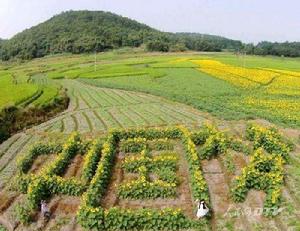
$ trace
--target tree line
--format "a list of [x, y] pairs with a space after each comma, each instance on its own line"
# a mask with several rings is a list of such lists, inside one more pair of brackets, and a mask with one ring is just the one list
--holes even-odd
[[275, 42], [273, 43], [271, 42], [264, 41], [257, 44], [258, 45], [248, 44], [244, 45], [244, 52], [248, 54], [261, 55], [273, 55], [277, 56], [296, 57], [300, 57], [300, 42], [285, 42], [281, 43]]
[[139, 22], [112, 13], [100, 11], [68, 11], [55, 16], [45, 22], [24, 31], [7, 40], [0, 40], [0, 56], [2, 60], [8, 60], [13, 58], [30, 59], [44, 56], [50, 54], [68, 52], [73, 53], [98, 52], [123, 47], [139, 47], [144, 45], [148, 51], [163, 51], [161, 52], [192, 50], [199, 51], [217, 51], [228, 50], [235, 51], [239, 50], [251, 54], [258, 54], [265, 55], [269, 54], [289, 56], [294, 57], [299, 55], [299, 43], [292, 43], [276, 44], [264, 42], [255, 46], [251, 44], [245, 45], [241, 41], [233, 40], [218, 36], [194, 33], [168, 33], [159, 31]]

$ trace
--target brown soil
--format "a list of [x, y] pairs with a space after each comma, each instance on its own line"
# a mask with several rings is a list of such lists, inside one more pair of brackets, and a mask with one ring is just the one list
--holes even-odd
[[77, 154], [73, 159], [71, 163], [69, 165], [63, 177], [65, 178], [76, 177], [76, 178], [80, 178], [82, 172], [83, 162], [83, 156], [79, 154]]
[[250, 225], [250, 227], [255, 227], [256, 225], [261, 223], [266, 224], [271, 221], [262, 215], [262, 211], [265, 198], [265, 192], [261, 191], [250, 190], [247, 194], [246, 201], [241, 204], [239, 204], [239, 207], [242, 208], [243, 212], [243, 218], [247, 220], [248, 225]]
[[46, 154], [48, 155], [39, 155], [34, 161], [32, 165], [30, 171], [29, 169], [29, 173], [37, 174], [43, 167], [44, 166], [46, 166], [54, 160], [56, 156], [55, 154], [49, 154], [51, 155]]
[[[24, 196], [25, 195], [16, 195], [16, 198], [15, 195], [8, 195], [8, 197], [7, 197], [10, 202], [9, 205], [7, 204], [8, 207], [3, 210], [0, 215], [0, 223], [4, 225], [9, 231], [12, 230], [13, 230], [19, 226], [19, 224], [16, 220], [15, 217], [14, 213], [15, 215], [14, 209], [16, 205], [21, 204], [22, 204]], [[13, 201], [12, 198], [12, 197], [14, 197]], [[22, 230], [24, 229], [19, 229]]]
[[4, 212], [8, 209], [18, 196], [18, 194], [16, 193], [8, 192], [4, 191], [0, 193], [0, 214]]
[[[121, 167], [122, 162], [124, 158], [124, 154], [118, 154], [115, 161], [116, 161], [113, 170], [113, 174], [106, 194], [101, 202], [101, 206], [105, 208], [109, 208], [115, 206], [123, 208], [129, 208], [133, 209], [146, 208], [160, 209], [167, 208], [181, 208], [185, 215], [195, 219], [195, 214], [196, 206], [193, 202], [190, 189], [189, 182], [188, 169], [188, 165], [183, 155], [184, 153], [183, 148], [181, 144], [177, 144], [175, 147], [175, 151], [179, 156], [177, 175], [180, 176], [180, 183], [177, 188], [177, 198], [172, 198], [164, 199], [160, 198], [152, 200], [135, 200], [121, 199], [117, 197], [117, 188], [120, 183], [124, 181], [129, 179], [133, 179], [138, 176], [132, 174], [124, 173]], [[151, 174], [152, 178], [156, 177]], [[160, 152], [155, 152], [156, 155]]]
[[281, 132], [287, 136], [292, 139], [296, 142], [298, 141], [299, 144], [300, 139], [299, 141], [300, 135], [300, 130], [298, 129], [294, 129], [286, 128], [284, 129], [280, 129]]
[[240, 153], [233, 151], [232, 152], [234, 156], [233, 160], [236, 170], [234, 175], [236, 176], [241, 174], [242, 169], [247, 166], [247, 165], [249, 162], [249, 156], [244, 155], [243, 153]]
[[[80, 204], [80, 197], [62, 196], [56, 196], [52, 198], [48, 204], [49, 209], [51, 214], [50, 220], [48, 221], [44, 220], [40, 211], [36, 213], [35, 220], [34, 218], [35, 222], [31, 225], [34, 227], [37, 227], [37, 229], [44, 230], [57, 230], [58, 226], [57, 221], [62, 220], [66, 220], [66, 224], [61, 224], [61, 226], [67, 226], [69, 224], [70, 225], [72, 219], [76, 213]], [[60, 231], [62, 227], [59, 228]], [[53, 228], [56, 227], [56, 229]]]
[[[247, 164], [247, 157], [240, 153], [235, 153], [234, 165], [235, 164], [238, 171], [234, 174], [229, 174], [219, 159], [205, 160], [201, 162], [205, 178], [208, 184], [210, 194], [211, 204], [213, 212], [212, 222], [211, 220], [213, 230], [220, 230], [220, 226], [224, 225], [224, 222], [230, 220], [234, 225], [234, 230], [255, 230], [255, 228], [258, 224], [263, 223], [268, 227], [272, 228], [272, 230], [276, 230], [278, 225], [273, 221], [267, 219], [260, 213], [265, 199], [265, 193], [261, 191], [250, 190], [247, 195], [245, 202], [237, 204], [232, 201], [230, 197], [230, 184], [235, 175], [239, 175], [240, 170]], [[236, 218], [232, 217], [229, 215], [236, 212], [239, 213]]]
[[220, 162], [216, 159], [213, 159], [208, 161], [204, 159], [201, 163], [204, 174], [204, 176], [208, 184], [208, 189], [209, 187], [212, 208], [214, 213], [219, 214], [224, 214], [227, 210], [229, 206], [230, 203], [229, 198], [229, 188], [226, 181], [225, 175], [223, 172]]
[[64, 196], [56, 196], [50, 201], [49, 206], [51, 213], [51, 214], [58, 215], [63, 214], [65, 215], [72, 214], [76, 213], [80, 203], [80, 197]]
[[10, 213], [6, 210], [9, 210], [10, 206], [16, 201], [19, 195], [16, 193], [15, 193], [3, 191], [0, 194], [0, 224], [1, 224], [9, 230], [13, 230], [16, 225], [17, 225], [9, 215]]

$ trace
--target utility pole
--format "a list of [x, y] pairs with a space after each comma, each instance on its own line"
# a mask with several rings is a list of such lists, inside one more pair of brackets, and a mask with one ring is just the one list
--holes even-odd
[[97, 69], [97, 63], [96, 65], [97, 61], [97, 53], [95, 49], [94, 65], [94, 69], [95, 73]]
[[[97, 42], [96, 44], [97, 39], [97, 35], [96, 34], [98, 33], [95, 33], [95, 40], [94, 44], [95, 48], [94, 47], [95, 51], [94, 64], [94, 70], [96, 73], [97, 69]], [[96, 16], [94, 15], [93, 21], [94, 19], [94, 25], [96, 25]]]

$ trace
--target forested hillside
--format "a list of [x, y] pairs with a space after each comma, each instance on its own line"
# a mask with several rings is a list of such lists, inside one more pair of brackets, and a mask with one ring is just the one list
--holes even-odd
[[273, 55], [295, 57], [300, 56], [300, 42], [288, 43], [290, 42], [280, 43], [262, 42], [256, 45], [250, 44], [243, 44], [241, 41], [229, 39], [219, 36], [195, 33], [174, 33], [162, 32], [131, 19], [108, 12], [98, 11], [68, 11], [55, 16], [45, 22], [31, 28], [27, 29], [8, 40], [0, 40], [0, 55], [2, 60], [8, 60], [12, 58], [30, 59], [51, 54], [68, 52], [77, 54], [97, 51], [98, 52], [123, 47], [138, 47], [142, 45], [149, 51], [162, 51], [162, 52], [191, 50], [200, 51], [220, 51], [224, 50], [237, 51], [242, 51], [249, 54], [264, 55]]
[[51, 53], [60, 53], [65, 52], [78, 53], [98, 51], [128, 46], [129, 47], [138, 47], [145, 44], [149, 51], [180, 51], [188, 49], [194, 50], [213, 51], [218, 51], [229, 48], [235, 49], [241, 46], [241, 42], [227, 39], [222, 37], [197, 34], [177, 34], [161, 32], [148, 26], [127, 18], [112, 13], [100, 11], [68, 11], [55, 16], [45, 22], [24, 31], [7, 40], [3, 46], [1, 53], [2, 60], [7, 60], [13, 57], [28, 59], [44, 56]]

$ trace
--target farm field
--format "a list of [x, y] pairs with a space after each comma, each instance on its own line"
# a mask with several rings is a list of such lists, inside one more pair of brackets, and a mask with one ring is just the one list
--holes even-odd
[[[36, 79], [57, 79], [56, 84], [60, 85], [60, 78], [75, 79], [96, 86], [140, 91], [164, 97], [172, 100], [191, 105], [195, 108], [205, 111], [224, 119], [244, 119], [263, 118], [280, 125], [291, 127], [299, 127], [299, 94], [300, 90], [299, 73], [300, 59], [247, 56], [219, 53], [205, 53], [201, 54], [197, 53], [151, 54], [138, 51], [121, 50], [113, 52], [101, 53], [97, 55], [96, 64], [94, 55], [74, 55], [50, 56], [25, 63], [20, 66], [2, 66], [6, 73], [23, 78], [19, 73], [24, 73], [30, 77], [30, 83], [41, 83]], [[56, 93], [53, 86], [44, 91], [45, 99], [41, 97], [37, 101], [46, 101]], [[20, 99], [15, 99], [15, 103], [29, 96], [25, 92], [19, 95]], [[2, 104], [12, 101], [4, 96]], [[34, 88], [30, 94], [34, 94]], [[41, 85], [45, 87], [49, 85]], [[34, 105], [39, 105], [39, 102]]]
[[[94, 55], [56, 55], [30, 61], [22, 64], [4, 63], [0, 64], [0, 81], [12, 87], [14, 83], [10, 76], [16, 76], [17, 86], [23, 88], [13, 100], [4, 93], [1, 103], [5, 105], [28, 99], [43, 88], [43, 94], [25, 105], [32, 107], [39, 107], [57, 96], [59, 89], [66, 89], [70, 100], [68, 108], [47, 121], [14, 135], [0, 145], [0, 224], [11, 230], [37, 230], [93, 230], [128, 230], [133, 227], [158, 230], [166, 227], [170, 230], [300, 230], [300, 171], [300, 129], [300, 59], [246, 56], [238, 56], [227, 53], [198, 53], [194, 52], [167, 54], [155, 53], [144, 53], [137, 50], [120, 50], [96, 54], [96, 66]], [[212, 212], [211, 217], [198, 221], [195, 216], [196, 205], [195, 200], [200, 198], [206, 200]], [[52, 215], [48, 222], [43, 221], [37, 205], [41, 199], [47, 199]], [[268, 214], [269, 208], [280, 209], [278, 214]], [[21, 82], [24, 78], [16, 73], [26, 73], [25, 81]], [[266, 208], [262, 215], [260, 208]]]
[[0, 90], [1, 94], [0, 109], [1, 111], [4, 107], [11, 106], [20, 106], [24, 107], [29, 105], [33, 106], [40, 107], [52, 101], [58, 94], [59, 86], [49, 82], [45, 83], [41, 83], [40, 80], [35, 81], [27, 76], [23, 76], [16, 72], [0, 72], [1, 79], [0, 77], [1, 84], [0, 82], [1, 89]]
[[[71, 136], [54, 133], [34, 133], [30, 130], [23, 137], [15, 138], [10, 148], [8, 143], [1, 144], [1, 149], [7, 148], [7, 153], [19, 155], [17, 163], [13, 160], [5, 165], [10, 169], [5, 168], [0, 174], [11, 174], [22, 171], [17, 177], [18, 183], [2, 184], [1, 197], [3, 201], [1, 208], [0, 221], [9, 228], [17, 224], [17, 230], [31, 230], [37, 227], [47, 230], [60, 230], [64, 229], [81, 230], [85, 226], [88, 230], [92, 227], [102, 230], [101, 215], [96, 213], [103, 209], [107, 210], [105, 221], [108, 229], [120, 228], [129, 229], [128, 223], [140, 227], [138, 217], [147, 212], [155, 216], [156, 209], [165, 209], [162, 218], [172, 212], [172, 222], [166, 223], [170, 230], [184, 229], [201, 230], [269, 230], [298, 230], [299, 226], [299, 176], [298, 172], [300, 147], [298, 141], [299, 131], [287, 129], [281, 130], [285, 138], [279, 138], [276, 132], [272, 134], [269, 142], [274, 142], [274, 146], [265, 146], [266, 150], [261, 155], [259, 147], [266, 145], [261, 137], [270, 131], [264, 128], [270, 124], [254, 121], [262, 125], [246, 128], [245, 123], [232, 123], [221, 121], [216, 121], [221, 130], [209, 125], [204, 125], [187, 129], [181, 126], [178, 133], [177, 127], [155, 129], [149, 128], [145, 130], [124, 130], [120, 127], [115, 134], [119, 143], [114, 143], [111, 137], [102, 132]], [[263, 191], [247, 189], [246, 194], [240, 194], [238, 188], [234, 189], [237, 176], [242, 176], [247, 167], [254, 161], [252, 155], [257, 155], [262, 162], [264, 158], [281, 158], [284, 168], [279, 172], [274, 171], [279, 177], [284, 175], [284, 181], [278, 181], [279, 193], [273, 188], [275, 201]], [[49, 222], [44, 222], [36, 206], [43, 194], [40, 190], [49, 190], [42, 187], [53, 187], [61, 178], [66, 186], [60, 185], [51, 195], [46, 197], [53, 215]], [[195, 216], [195, 199], [200, 197], [206, 200], [213, 212], [212, 219], [196, 221]], [[115, 158], [114, 164], [111, 168], [112, 176], [110, 182], [105, 186], [96, 182], [106, 176], [97, 172], [101, 164], [108, 164]], [[26, 179], [30, 176], [34, 185], [34, 175], [50, 181], [48, 186], [37, 186], [42, 188], [30, 189]], [[260, 208], [268, 208], [270, 202], [282, 209], [278, 215], [269, 217], [260, 213]], [[82, 145], [83, 149], [79, 148], [68, 157], [67, 152], [69, 145]], [[14, 222], [19, 219], [26, 223], [28, 214], [33, 219], [28, 227]], [[62, 167], [54, 167], [59, 164], [59, 155], [69, 159]], [[190, 171], [195, 171], [187, 166], [193, 165], [200, 175], [196, 178]], [[122, 217], [120, 224], [108, 221], [116, 217]], [[199, 154], [200, 160], [190, 159], [191, 153]], [[156, 165], [151, 166], [152, 161], [165, 167], [160, 167], [161, 172], [157, 172]], [[142, 190], [138, 190], [139, 184], [143, 184], [145, 178], [146, 185], [150, 179], [149, 186], [142, 186]], [[30, 206], [16, 212], [18, 204]], [[131, 218], [126, 218], [130, 208]], [[269, 174], [260, 169], [260, 174]], [[92, 210], [95, 214], [87, 217]], [[27, 143], [35, 143], [34, 148]], [[106, 153], [115, 157], [105, 157]], [[167, 189], [157, 189], [157, 187], [167, 187]], [[99, 223], [95, 224], [94, 215]], [[186, 144], [193, 145], [186, 149]], [[272, 154], [266, 154], [271, 152], [280, 148]], [[296, 145], [292, 149], [291, 142]], [[146, 223], [150, 228], [152, 223]], [[184, 139], [191, 139], [190, 143]], [[190, 154], [186, 150], [193, 150]], [[109, 145], [104, 142], [113, 142]], [[26, 204], [35, 203], [35, 206]], [[269, 164], [269, 159], [264, 159]], [[102, 191], [104, 186], [107, 191]], [[76, 213], [77, 219], [73, 220]], [[120, 150], [111, 152], [108, 150]], [[282, 161], [288, 158], [288, 162]], [[87, 184], [88, 188], [83, 187]]]

